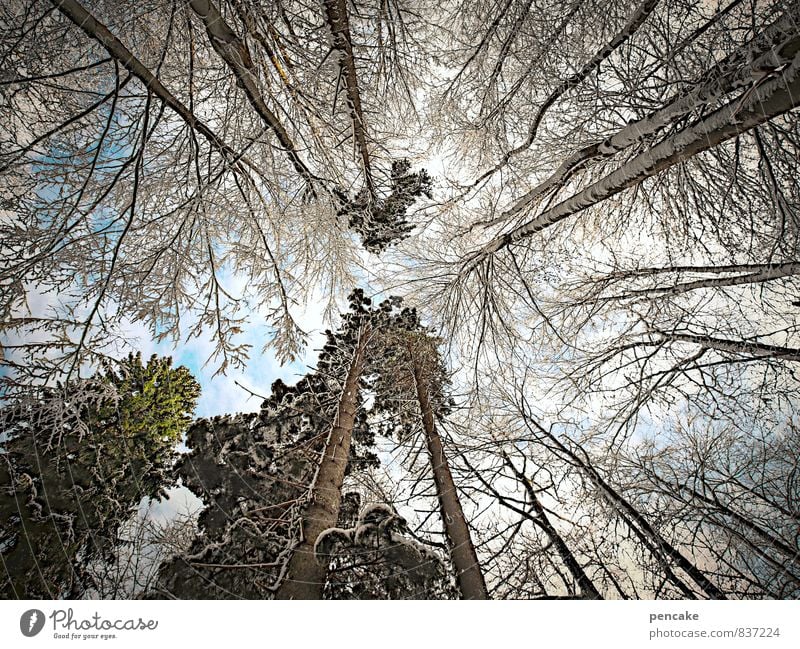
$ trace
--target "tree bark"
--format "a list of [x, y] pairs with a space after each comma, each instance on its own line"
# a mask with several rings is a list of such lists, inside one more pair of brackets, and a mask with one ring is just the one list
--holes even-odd
[[243, 89], [250, 103], [264, 122], [275, 134], [280, 144], [286, 152], [296, 172], [311, 186], [314, 180], [314, 176], [302, 160], [290, 136], [278, 118], [267, 105], [261, 93], [255, 68], [247, 47], [243, 40], [237, 35], [224, 19], [217, 8], [211, 0], [189, 0], [189, 4], [204, 24], [209, 39], [213, 48], [235, 75], [239, 84]]
[[312, 501], [303, 514], [302, 531], [302, 540], [295, 550], [289, 562], [284, 580], [276, 593], [276, 599], [321, 599], [326, 579], [327, 565], [319, 563], [315, 557], [314, 548], [316, 540], [323, 531], [336, 526], [342, 501], [341, 491], [350, 452], [354, 422], [357, 409], [359, 382], [364, 367], [365, 350], [370, 333], [369, 324], [361, 328], [340, 399], [335, 420], [329, 435], [312, 490]]
[[799, 4], [795, 1], [782, 17], [754, 37], [745, 49], [740, 49], [721, 60], [709, 69], [686, 90], [677, 95], [663, 106], [646, 117], [632, 122], [607, 139], [586, 146], [566, 159], [554, 173], [519, 199], [491, 224], [515, 217], [537, 199], [549, 191], [564, 186], [570, 177], [592, 159], [610, 157], [666, 127], [689, 113], [721, 99], [727, 94], [752, 83], [752, 71], [762, 66], [778, 66], [785, 61], [776, 61], [774, 48], [796, 24], [800, 10]]
[[[573, 74], [552, 91], [539, 108], [529, 128], [527, 137], [524, 143], [508, 152], [503, 157], [502, 161], [475, 181], [474, 186], [493, 174], [507, 164], [511, 158], [518, 155], [528, 149], [535, 141], [539, 126], [548, 110], [569, 90], [579, 85], [640, 28], [658, 4], [659, 0], [645, 0], [637, 8], [620, 31], [618, 32], [594, 54], [590, 60], [582, 66], [580, 70]], [[522, 77], [511, 92], [515, 93], [521, 86]]]
[[[625, 299], [642, 296], [674, 296], [695, 290], [710, 288], [724, 288], [749, 284], [764, 283], [800, 274], [800, 262], [792, 262], [759, 266], [749, 264], [749, 268], [758, 268], [754, 271], [748, 271], [748, 266], [741, 266], [743, 274], [736, 275], [729, 277], [711, 277], [688, 282], [678, 283], [668, 286], [658, 286], [650, 288], [628, 290], [616, 295], [600, 298], [606, 300]], [[629, 274], [630, 278], [658, 275], [658, 272], [644, 272], [634, 271]], [[666, 267], [662, 269], [662, 274], [679, 272]], [[714, 272], [718, 275], [729, 271], [719, 270], [697, 271], [698, 272]], [[622, 272], [616, 276], [628, 278]]]
[[750, 358], [759, 358], [795, 361], [800, 361], [800, 349], [779, 346], [762, 343], [721, 339], [708, 336], [660, 332], [664, 340], [696, 344], [702, 347], [732, 354], [743, 355]]
[[353, 49], [346, 0], [323, 0], [327, 24], [332, 34], [332, 48], [337, 54], [340, 73], [344, 80], [348, 105], [355, 139], [360, 153], [364, 173], [365, 183], [372, 199], [376, 198], [367, 141], [366, 123], [364, 118]]
[[440, 437], [436, 428], [428, 390], [428, 381], [421, 363], [416, 353], [409, 349], [413, 365], [414, 380], [432, 467], [433, 475], [451, 557], [456, 571], [459, 588], [464, 599], [488, 599], [488, 592], [466, 520], [463, 513], [453, 479]]

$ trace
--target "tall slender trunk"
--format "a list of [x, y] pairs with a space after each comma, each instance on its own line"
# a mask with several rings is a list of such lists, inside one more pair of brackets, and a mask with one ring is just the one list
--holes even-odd
[[336, 417], [328, 437], [313, 489], [311, 502], [304, 512], [302, 526], [302, 541], [295, 549], [288, 565], [285, 579], [276, 593], [276, 599], [321, 599], [326, 579], [327, 566], [318, 562], [314, 553], [315, 541], [323, 531], [336, 526], [341, 506], [343, 481], [349, 457], [358, 399], [359, 382], [364, 366], [365, 350], [371, 329], [369, 325], [363, 325], [360, 331], [338, 406]]
[[742, 355], [748, 358], [772, 358], [793, 361], [800, 361], [800, 349], [755, 342], [730, 340], [722, 339], [709, 336], [659, 332], [662, 340], [691, 343], [696, 344], [702, 347], [732, 354]]
[[587, 599], [604, 599], [601, 595], [553, 524], [551, 523], [532, 483], [514, 464], [504, 450], [503, 455], [505, 464], [512, 470], [527, 492], [536, 515], [534, 521], [545, 533], [555, 548], [566, 567], [579, 587], [581, 596]]
[[[662, 555], [664, 559], [668, 559], [690, 577], [709, 598], [716, 599], [727, 599], [724, 593], [711, 582], [701, 570], [661, 535], [633, 505], [604, 480], [594, 466], [580, 458], [578, 454], [568, 448], [550, 432], [546, 430], [531, 418], [531, 423], [552, 442], [559, 451], [581, 469], [600, 494], [617, 512], [620, 516], [645, 545], [657, 556]], [[665, 572], [676, 585], [688, 596], [684, 585], [671, 570], [665, 561], [662, 561]]]
[[592, 159], [609, 157], [621, 151], [668, 126], [691, 111], [718, 101], [731, 92], [752, 83], [752, 75], [759, 65], [774, 63], [774, 45], [786, 34], [791, 32], [798, 16], [799, 4], [795, 1], [777, 21], [756, 34], [748, 44], [727, 56], [710, 68], [686, 90], [680, 92], [660, 108], [641, 119], [633, 121], [608, 138], [584, 147], [567, 158], [554, 173], [519, 199], [497, 219], [493, 220], [492, 224], [515, 217], [537, 199], [556, 187], [563, 188], [569, 178]]
[[534, 513], [519, 506], [501, 493], [474, 467], [465, 458], [464, 462], [470, 470], [498, 501], [503, 506], [529, 520], [546, 534], [550, 542], [555, 548], [569, 572], [580, 589], [581, 596], [586, 599], [604, 599], [601, 595], [565, 542], [547, 516], [544, 508], [530, 480], [516, 467], [507, 454], [503, 451], [502, 455], [504, 462], [513, 472], [518, 481], [522, 484], [529, 496]]
[[[601, 299], [606, 300], [630, 298], [636, 296], [673, 296], [699, 289], [738, 286], [743, 285], [769, 282], [800, 274], [800, 262], [787, 262], [778, 264], [764, 264], [758, 271], [747, 271], [747, 265], [742, 265], [742, 274], [726, 277], [708, 277], [698, 280], [679, 283], [675, 282], [670, 285], [660, 286], [649, 288], [627, 290], [618, 295], [614, 295]], [[640, 277], [648, 274], [638, 271], [631, 273], [629, 277]], [[721, 273], [726, 271], [709, 270], [701, 272]], [[667, 267], [663, 269], [664, 273], [681, 271], [672, 271]], [[748, 265], [753, 268], [757, 268], [757, 265]], [[650, 275], [658, 275], [656, 271]]]
[[323, 0], [325, 11], [326, 20], [332, 35], [332, 48], [337, 54], [341, 77], [343, 78], [353, 131], [362, 161], [365, 183], [371, 199], [375, 201], [375, 187], [367, 142], [368, 138], [366, 123], [363, 112], [356, 68], [346, 0]]
[[294, 142], [276, 114], [270, 109], [262, 92], [256, 69], [246, 44], [225, 20], [212, 0], [189, 0], [188, 4], [204, 24], [208, 38], [215, 52], [223, 59], [235, 76], [239, 85], [244, 90], [249, 102], [268, 128], [273, 131], [281, 146], [286, 152], [293, 167], [313, 189], [314, 176], [300, 157]]
[[409, 348], [413, 366], [414, 380], [428, 449], [430, 456], [434, 480], [452, 561], [456, 569], [458, 585], [464, 599], [488, 599], [488, 593], [473, 544], [439, 434], [436, 429], [432, 408], [430, 402], [427, 376], [417, 355]]
[[465, 258], [464, 271], [471, 271], [488, 257], [497, 252], [640, 183], [646, 179], [791, 110], [800, 105], [800, 36], [794, 35], [773, 50], [774, 60], [783, 62], [786, 67], [773, 75], [766, 74], [738, 99], [733, 100], [697, 122], [670, 136], [624, 163], [614, 171], [566, 199], [538, 214], [534, 219], [501, 235]]

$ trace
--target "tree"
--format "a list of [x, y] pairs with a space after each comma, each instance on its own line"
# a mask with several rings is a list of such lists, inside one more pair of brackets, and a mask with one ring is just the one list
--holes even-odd
[[175, 475], [202, 500], [205, 506], [197, 521], [199, 533], [186, 550], [161, 567], [156, 588], [147, 596], [193, 599], [265, 598], [271, 596], [277, 586], [299, 527], [299, 511], [313, 478], [319, 444], [318, 431], [308, 426], [310, 416], [294, 410], [291, 396], [285, 402], [291, 418], [285, 423], [279, 413], [265, 409], [260, 413], [199, 420], [192, 425], [187, 434], [187, 443], [192, 451], [175, 466]]
[[[291, 387], [277, 380], [259, 413], [200, 420], [189, 429], [186, 442], [192, 450], [176, 467], [176, 474], [184, 485], [193, 490], [207, 504], [198, 521], [202, 533], [189, 550], [161, 571], [160, 592], [180, 598], [272, 598], [292, 569], [291, 561], [309, 530], [309, 512], [338, 512], [342, 481], [347, 470], [361, 469], [377, 461], [371, 450], [373, 440], [358, 388], [345, 397], [352, 366], [348, 356], [367, 316], [361, 292], [352, 297], [353, 311], [346, 315], [342, 330], [329, 333], [315, 371], [310, 372]], [[325, 581], [325, 567], [306, 555], [294, 563], [303, 571], [321, 570], [320, 593]], [[349, 400], [347, 426], [340, 415], [344, 400]], [[325, 500], [313, 500], [321, 484], [325, 484]], [[330, 480], [340, 481], [335, 493], [328, 488]]]
[[46, 388], [2, 408], [3, 429], [10, 435], [2, 459], [2, 558], [4, 570], [3, 593], [7, 598], [76, 597], [92, 586], [87, 567], [91, 561], [109, 557], [119, 529], [142, 499], [157, 497], [168, 482], [168, 471], [199, 394], [199, 386], [185, 367], [173, 368], [170, 359], [153, 356], [145, 365], [138, 354], [129, 356], [116, 366], [108, 365], [92, 378], [54, 388]]
[[336, 377], [338, 381], [336, 407], [310, 494], [310, 499], [302, 514], [303, 520], [300, 541], [294, 548], [283, 583], [276, 594], [278, 599], [321, 599], [325, 580], [326, 566], [316, 561], [314, 549], [318, 537], [326, 530], [336, 526], [341, 505], [343, 483], [351, 448], [353, 427], [361, 399], [360, 386], [367, 350], [374, 327], [373, 312], [366, 310], [370, 305], [369, 299], [363, 296], [363, 291], [357, 290], [351, 296], [351, 311], [345, 316], [338, 340], [330, 334], [328, 346], [332, 355], [321, 359], [321, 370]]
[[325, 599], [454, 599], [457, 593], [447, 566], [435, 551], [410, 537], [407, 522], [388, 504], [372, 503], [362, 507], [359, 493], [349, 493], [344, 496], [338, 527], [328, 530], [317, 539], [315, 549], [318, 560], [328, 563], [328, 576], [325, 588]]
[[[74, 375], [85, 360], [95, 365], [113, 344], [125, 341], [124, 326], [128, 320], [143, 322], [159, 340], [207, 332], [213, 337], [220, 371], [244, 366], [250, 347], [237, 339], [243, 330], [245, 307], [260, 311], [272, 332], [267, 342], [283, 360], [295, 358], [306, 338], [295, 319], [296, 306], [308, 300], [303, 287], [320, 282], [334, 288], [354, 284], [353, 268], [362, 252], [348, 228], [357, 229], [370, 249], [379, 251], [408, 232], [405, 210], [430, 187], [426, 172], [411, 173], [405, 156], [383, 155], [394, 117], [411, 111], [415, 76], [399, 41], [417, 18], [400, 3], [392, 2], [392, 19], [388, 26], [384, 3], [364, 3], [352, 18], [344, 4], [287, 2], [271, 8], [239, 1], [148, 4], [12, 1], [3, 7], [4, 112], [0, 177], [4, 192], [2, 296], [3, 328], [9, 337], [4, 363], [22, 383]], [[31, 296], [51, 295], [52, 310], [30, 312]], [[362, 160], [354, 167], [345, 144], [350, 129]], [[365, 178], [369, 199], [342, 200], [344, 195], [357, 195]], [[334, 316], [339, 291], [329, 291], [327, 315]], [[233, 288], [232, 275], [248, 276], [246, 291]], [[41, 334], [42, 344], [31, 344], [31, 338]], [[337, 36], [332, 43], [325, 36], [327, 29]], [[31, 361], [18, 360], [26, 350]]]
[[[537, 489], [533, 480], [526, 476], [514, 463], [505, 451], [501, 451], [504, 466], [510, 470], [514, 477], [522, 486], [528, 501], [519, 503], [510, 493], [505, 495], [496, 489], [485, 476], [486, 471], [478, 471], [465, 460], [467, 465], [481, 483], [498, 501], [503, 506], [535, 524], [545, 535], [548, 545], [553, 546], [577, 587], [580, 597], [587, 599], [604, 599], [570, 548], [562, 535], [551, 521], [540, 495], [541, 489]], [[569, 585], [570, 594], [576, 590]], [[498, 471], [497, 478], [503, 472]]]
[[178, 466], [179, 478], [208, 504], [198, 522], [204, 533], [187, 555], [174, 561], [161, 580], [163, 589], [176, 597], [262, 597], [321, 598], [327, 569], [314, 558], [314, 542], [321, 532], [336, 525], [342, 496], [342, 485], [347, 471], [377, 462], [370, 448], [373, 438], [363, 406], [361, 389], [364, 358], [373, 326], [387, 311], [373, 309], [362, 291], [355, 291], [350, 298], [351, 310], [343, 316], [340, 329], [328, 333], [315, 370], [290, 387], [276, 381], [259, 414], [200, 421], [189, 430], [188, 442], [193, 450]]
[[[161, 589], [177, 597], [321, 598], [325, 592], [350, 597], [398, 597], [446, 595], [447, 570], [435, 554], [425, 553], [416, 541], [405, 541], [406, 522], [388, 505], [367, 506], [357, 517], [358, 507], [349, 503], [350, 515], [342, 511], [344, 478], [378, 461], [369, 449], [374, 442], [374, 418], [385, 422], [376, 429], [382, 433], [398, 394], [383, 388], [410, 370], [399, 365], [389, 342], [418, 322], [412, 311], [399, 311], [399, 301], [390, 299], [373, 308], [361, 290], [351, 294], [351, 308], [336, 333], [330, 332], [315, 369], [290, 388], [277, 381], [260, 414], [198, 422], [189, 431], [188, 442], [193, 449], [178, 468], [181, 482], [195, 491], [208, 505], [198, 521], [203, 532], [190, 551], [162, 571]], [[460, 506], [446, 491], [454, 488], [452, 478], [439, 489], [445, 495], [443, 516], [461, 515], [459, 523], [445, 523], [458, 570], [467, 597], [475, 597], [470, 579], [476, 571], [479, 585], [483, 583]], [[361, 582], [368, 576], [393, 575], [386, 591]], [[374, 394], [369, 412], [363, 406], [365, 388]], [[367, 566], [360, 562], [366, 550], [376, 553]], [[436, 463], [438, 485], [447, 472]], [[429, 436], [435, 445], [437, 437], [434, 428]], [[466, 534], [468, 548], [458, 534]]]
[[800, 574], [797, 569], [797, 485], [793, 480], [798, 452], [793, 422], [789, 422], [784, 433], [780, 424], [769, 419], [729, 422], [722, 415], [703, 429], [688, 422], [642, 443], [622, 461], [631, 476], [622, 486], [647, 507], [670, 511], [672, 517], [715, 566], [718, 581], [725, 584], [725, 590], [742, 598], [795, 598], [800, 586]]
[[379, 356], [380, 370], [376, 371], [372, 387], [386, 410], [394, 416], [387, 424], [397, 436], [408, 437], [415, 426], [421, 423], [423, 431], [444, 529], [462, 597], [466, 599], [486, 599], [488, 595], [479, 562], [441, 438], [436, 427], [436, 420], [447, 415], [453, 406], [452, 398], [448, 396], [448, 377], [438, 348], [441, 342], [432, 332], [422, 325], [415, 309], [406, 307], [391, 326], [376, 332], [385, 351]]
[[[206, 497], [232, 518], [213, 522], [213, 507], [204, 514], [208, 536], [184, 565], [231, 592], [321, 598], [332, 567], [315, 561], [312, 547], [323, 531], [340, 527], [336, 551], [345, 562], [358, 552], [356, 517], [342, 523], [341, 493], [361, 486], [362, 502], [386, 505], [379, 546], [397, 534], [435, 538], [439, 512], [450, 535], [441, 536], [462, 576], [482, 561], [471, 592], [503, 597], [783, 597], [795, 593], [793, 467], [775, 458], [794, 453], [774, 432], [797, 428], [800, 152], [800, 2], [796, 0], [469, 0], [281, 0], [275, 3], [227, 0], [154, 3], [11, 0], [0, 9], [0, 309], [2, 384], [11, 397], [42, 385], [76, 384], [84, 370], [120, 352], [130, 323], [147, 326], [155, 339], [210, 335], [221, 372], [248, 363], [253, 323], [266, 323], [263, 341], [282, 361], [298, 356], [307, 338], [296, 319], [304, 304], [322, 295], [323, 329], [333, 322], [346, 286], [400, 298], [430, 329], [401, 324], [398, 300], [376, 307], [363, 301], [334, 334], [314, 377], [294, 388], [276, 385], [274, 416], [300, 427], [278, 434], [268, 415], [197, 424], [195, 458], [221, 491]], [[359, 433], [376, 436], [375, 456], [397, 460], [384, 473], [350, 472]], [[262, 507], [277, 506], [265, 488], [293, 467], [269, 465], [277, 452], [297, 470], [274, 522]], [[290, 408], [310, 404], [302, 393], [321, 397], [320, 419], [298, 424]], [[707, 442], [711, 430], [731, 441], [730, 456]], [[376, 557], [366, 570], [395, 574]], [[218, 459], [246, 476], [246, 482], [221, 470]], [[787, 484], [783, 501], [769, 485]], [[759, 422], [748, 436], [739, 423]]]
[[[697, 598], [701, 593], [712, 599], [726, 599], [726, 591], [699, 566], [702, 549], [692, 542], [684, 543], [679, 536], [682, 519], [661, 516], [660, 509], [644, 508], [639, 498], [631, 499], [626, 497], [622, 481], [624, 463], [620, 463], [622, 453], [616, 448], [604, 463], [598, 456], [602, 449], [594, 450], [591, 446], [556, 432], [553, 427], [546, 428], [538, 422], [533, 408], [525, 395], [525, 386], [520, 386], [513, 398], [514, 417], [528, 434], [517, 431], [513, 438], [514, 442], [545, 452], [533, 461], [540, 466], [550, 463], [553, 458], [565, 463], [558, 469], [554, 466], [551, 474], [559, 475], [558, 482], [571, 481], [585, 486], [586, 499], [578, 505], [585, 513], [591, 510], [591, 500], [604, 506], [605, 512], [588, 514], [592, 528], [585, 533], [597, 536], [598, 530], [615, 529], [620, 522], [629, 532], [638, 549], [656, 561], [656, 567], [643, 566], [643, 570], [654, 571], [657, 580], [655, 590], [657, 596], [667, 581], [684, 598]], [[577, 583], [584, 582], [584, 587], [591, 594], [593, 589], [585, 581], [588, 577], [577, 569], [565, 552], [566, 548], [556, 541], [555, 546]], [[508, 508], [526, 514], [513, 494], [505, 496], [490, 487], [490, 492]], [[526, 491], [530, 487], [510, 460], [505, 451], [501, 451], [502, 458]], [[605, 516], [619, 522], [601, 524], [600, 519]], [[552, 527], [540, 519], [538, 526]], [[547, 532], [552, 541], [554, 528]], [[489, 486], [485, 478], [479, 478], [485, 485]], [[600, 556], [600, 564], [608, 560]], [[611, 466], [600, 468], [605, 463]]]
[[[580, 70], [538, 101], [524, 144], [512, 149], [475, 187], [501, 169], [524, 180], [531, 175], [542, 180], [521, 199], [508, 199], [518, 181], [510, 177], [499, 187], [487, 187], [487, 198], [476, 207], [491, 214], [476, 218], [475, 202], [464, 204], [463, 215], [450, 208], [448, 215], [460, 240], [452, 255], [436, 254], [439, 285], [447, 319], [489, 324], [498, 329], [505, 327], [505, 286], [518, 277], [522, 290], [534, 284], [550, 249], [563, 255], [565, 246], [585, 253], [598, 244], [619, 254], [630, 249], [624, 233], [637, 226], [654, 235], [679, 233], [664, 244], [672, 256], [680, 256], [688, 245], [710, 250], [712, 239], [727, 247], [736, 240], [715, 223], [751, 222], [756, 246], [769, 237], [773, 251], [797, 244], [794, 236], [784, 237], [792, 228], [793, 183], [778, 170], [790, 162], [771, 143], [776, 128], [783, 139], [792, 137], [794, 118], [776, 119], [778, 113], [792, 110], [797, 93], [791, 88], [797, 45], [797, 3], [766, 8], [757, 18], [762, 29], [738, 31], [724, 28], [725, 23], [738, 24], [746, 10], [736, 1], [704, 20], [686, 9], [688, 22], [698, 22], [697, 28], [678, 40], [676, 51], [645, 53], [633, 44], [638, 39], [661, 42], [660, 28], [667, 33], [676, 26], [659, 12], [676, 8], [646, 1], [636, 9], [622, 29], [600, 47], [585, 66], [570, 65]], [[606, 84], [623, 86], [625, 93], [608, 92], [599, 78], [596, 89], [585, 89], [596, 105], [593, 114], [625, 114], [627, 122], [614, 126], [615, 117], [601, 117], [581, 130], [555, 112], [555, 107], [584, 116], [580, 87], [603, 68]], [[663, 69], [667, 80], [649, 93], [635, 91], [639, 80], [629, 66], [615, 65], [615, 56], [633, 57], [649, 75]], [[761, 160], [769, 192], [760, 192], [738, 161], [751, 156]], [[736, 214], [717, 215], [711, 205], [730, 205], [730, 191], [742, 195], [742, 202], [730, 206]], [[762, 210], [781, 214], [780, 231], [756, 215]], [[564, 23], [579, 22], [580, 13], [596, 9], [590, 5], [565, 13]], [[722, 57], [703, 45], [712, 35], [724, 44]], [[624, 192], [658, 173], [658, 179], [636, 192]], [[542, 173], [546, 157], [553, 156], [555, 172]], [[498, 16], [487, 36], [490, 40], [502, 22]], [[580, 213], [581, 223], [558, 225]], [[716, 56], [703, 70], [696, 61]], [[514, 119], [524, 125], [528, 116], [520, 112]], [[738, 137], [747, 130], [762, 124], [747, 138]], [[567, 145], [580, 132], [585, 141]], [[489, 242], [471, 244], [489, 232]], [[520, 84], [530, 84], [531, 76], [520, 75]], [[531, 20], [528, 6], [519, 21]], [[598, 131], [600, 135], [586, 142], [586, 134]], [[564, 132], [556, 147], [550, 138]], [[723, 145], [728, 138], [737, 138], [733, 147]], [[646, 200], [652, 186], [658, 197]], [[724, 171], [733, 163], [738, 175]], [[504, 202], [511, 204], [506, 210], [496, 207]], [[536, 159], [532, 168], [524, 158]], [[625, 151], [628, 157], [613, 161]], [[553, 32], [558, 39], [563, 26]], [[514, 30], [511, 42], [520, 35]]]
[[414, 227], [406, 219], [406, 212], [416, 199], [422, 195], [432, 198], [431, 192], [432, 180], [424, 169], [415, 173], [410, 172], [410, 163], [406, 160], [392, 162], [391, 177], [391, 193], [384, 199], [378, 198], [373, 187], [371, 191], [362, 189], [352, 201], [339, 191], [342, 207], [339, 213], [348, 217], [349, 226], [361, 235], [363, 247], [371, 252], [380, 253], [388, 246], [405, 238]]
[[[796, 381], [797, 321], [790, 304], [797, 289], [793, 268], [797, 255], [797, 196], [793, 152], [796, 141], [796, 3], [761, 3], [758, 8], [735, 2], [691, 8], [668, 2], [623, 6], [613, 4], [594, 35], [582, 39], [597, 5], [568, 3], [560, 14], [537, 14], [527, 2], [479, 5], [467, 19], [483, 26], [450, 53], [463, 63], [443, 99], [459, 109], [439, 112], [449, 128], [471, 126], [470, 148], [479, 146], [485, 172], [476, 174], [473, 156], [463, 168], [479, 181], [457, 185], [435, 222], [445, 235], [416, 242], [417, 261], [408, 274], [421, 305], [436, 304], [436, 321], [458, 360], [470, 369], [471, 407], [481, 413], [480, 423], [507, 414], [495, 386], [512, 392], [523, 382], [543, 419], [581, 442], [607, 482], [622, 496], [627, 457], [639, 436], [667, 435], [676, 419], [688, 418], [700, 430], [714, 419], [747, 420], [751, 410], [792, 418]], [[714, 597], [737, 592], [700, 544], [689, 541], [679, 515], [670, 518], [639, 496], [628, 501], [650, 527], [699, 570], [694, 577], [709, 582], [707, 591], [680, 569], [653, 566], [653, 576], [671, 569], [677, 578], [664, 589], [625, 582], [620, 591], [610, 582], [621, 574], [595, 536], [588, 536], [595, 548], [572, 544], [572, 549], [604, 592], [635, 597], [646, 591], [665, 597], [688, 592]], [[507, 482], [515, 473], [502, 457], [500, 446], [515, 459], [524, 434], [517, 428], [481, 443], [466, 440], [465, 431], [479, 428], [470, 422], [462, 431], [461, 454], [475, 469], [465, 480], [477, 481], [483, 494], [500, 479], [499, 495], [524, 512], [533, 504], [520, 479], [515, 489]], [[479, 528], [479, 539], [502, 533], [510, 556], [489, 554], [488, 575], [498, 566], [533, 577], [527, 563], [534, 552], [529, 535], [501, 527], [524, 515], [517, 512]], [[583, 480], [572, 460], [551, 478], [556, 485], [544, 490], [556, 515], [571, 515], [570, 491], [556, 486]], [[617, 516], [588, 493], [576, 503], [582, 509]], [[537, 473], [553, 458], [525, 450]], [[637, 536], [638, 561], [651, 552]], [[769, 112], [782, 102], [781, 115]]]

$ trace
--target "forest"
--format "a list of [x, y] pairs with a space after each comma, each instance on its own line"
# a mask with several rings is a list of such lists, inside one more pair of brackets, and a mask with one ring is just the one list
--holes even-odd
[[[800, 0], [4, 0], [0, 5], [0, 599], [262, 599], [789, 600], [800, 596], [800, 131]], [[186, 351], [199, 340], [206, 353], [199, 359]], [[241, 380], [256, 370], [262, 385]]]

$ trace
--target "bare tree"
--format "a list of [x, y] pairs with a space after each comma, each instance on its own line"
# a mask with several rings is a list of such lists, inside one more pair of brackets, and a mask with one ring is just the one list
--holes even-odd
[[[3, 188], [2, 261], [3, 329], [9, 336], [4, 363], [26, 382], [77, 372], [84, 361], [92, 364], [125, 343], [126, 322], [142, 322], [160, 339], [207, 333], [214, 339], [220, 371], [245, 364], [250, 347], [238, 341], [251, 311], [260, 312], [273, 332], [266, 341], [284, 361], [298, 355], [306, 336], [295, 321], [297, 307], [308, 298], [302, 287], [317, 284], [327, 288], [327, 314], [332, 317], [343, 285], [352, 285], [360, 253], [341, 199], [366, 173], [375, 209], [398, 219], [426, 188], [403, 186], [409, 165], [396, 174], [394, 164], [405, 157], [385, 153], [395, 116], [411, 110], [415, 77], [407, 74], [419, 50], [404, 21], [419, 22], [401, 3], [363, 4], [364, 15], [350, 21], [320, 6], [289, 2], [270, 8], [242, 1], [134, 5], [56, 0], [49, 2], [13, 2], [3, 7], [3, 121], [0, 178]], [[352, 130], [365, 164], [352, 165], [346, 131]], [[381, 103], [392, 82], [405, 86], [390, 106]], [[332, 46], [324, 36], [329, 20], [338, 37]], [[340, 79], [346, 78], [347, 102], [338, 102]], [[374, 16], [380, 19], [378, 31], [366, 28]], [[342, 103], [352, 104], [357, 115], [341, 110]], [[244, 290], [233, 278], [247, 277]], [[25, 349], [32, 359], [18, 362]]]
[[624, 488], [644, 502], [670, 512], [685, 530], [684, 534], [712, 561], [730, 593], [743, 597], [793, 598], [800, 584], [797, 544], [796, 480], [797, 454], [793, 422], [789, 422], [782, 427], [769, 419], [762, 423], [753, 420], [728, 422], [724, 416], [705, 424], [688, 420], [677, 428], [634, 447], [620, 466], [631, 471]]

